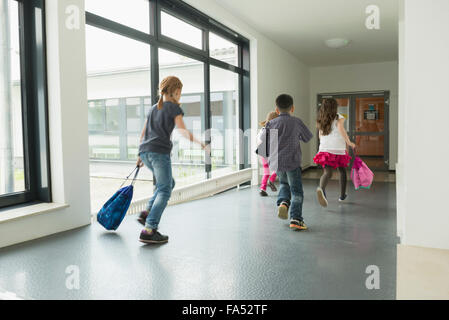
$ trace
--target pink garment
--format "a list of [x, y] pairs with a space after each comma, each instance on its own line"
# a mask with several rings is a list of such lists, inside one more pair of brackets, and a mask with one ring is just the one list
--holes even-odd
[[261, 190], [262, 190], [266, 191], [268, 180], [274, 183], [277, 177], [277, 176], [276, 172], [272, 172], [271, 176], [270, 177], [270, 172], [269, 165], [266, 159], [260, 156], [260, 158], [262, 162], [264, 170], [264, 174], [262, 180], [261, 186]]
[[320, 165], [324, 168], [326, 165], [335, 169], [339, 167], [343, 167], [344, 168], [348, 167], [349, 164], [351, 160], [351, 158], [347, 152], [346, 153], [345, 155], [338, 155], [326, 152], [319, 152], [313, 159], [315, 163]]
[[355, 157], [353, 165], [351, 172], [351, 178], [354, 184], [356, 190], [363, 189], [368, 189], [370, 188], [373, 181], [374, 174], [373, 173], [368, 167], [359, 157]]

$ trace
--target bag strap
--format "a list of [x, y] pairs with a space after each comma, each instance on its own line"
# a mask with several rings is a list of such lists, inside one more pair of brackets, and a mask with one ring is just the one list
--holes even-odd
[[134, 172], [135, 172], [134, 177], [132, 181], [131, 185], [134, 185], [135, 181], [140, 170], [140, 167], [136, 166], [133, 170], [126, 178], [122, 184], [119, 189], [121, 189], [124, 185], [129, 179]]

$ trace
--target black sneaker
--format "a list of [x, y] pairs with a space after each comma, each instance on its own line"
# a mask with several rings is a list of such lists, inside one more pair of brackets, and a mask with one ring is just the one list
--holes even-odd
[[141, 232], [139, 241], [143, 243], [152, 244], [159, 244], [168, 242], [169, 237], [165, 235], [160, 234], [157, 230], [153, 230], [150, 232], [145, 229]]
[[276, 192], [277, 190], [276, 186], [272, 183], [274, 182], [269, 181], [268, 184], [269, 188], [270, 187], [273, 192]]
[[260, 190], [259, 194], [261, 195], [259, 196], [265, 197], [269, 196], [268, 195], [266, 191], [264, 190]]
[[147, 217], [148, 217], [149, 213], [149, 211], [145, 210], [146, 211], [142, 211], [139, 216], [137, 220], [138, 222], [144, 226], [145, 226]]
[[303, 222], [305, 221], [294, 220], [291, 220], [290, 225], [290, 229], [295, 231], [299, 231], [306, 230], [308, 229], [307, 225]]
[[338, 201], [341, 202], [345, 202], [345, 201], [347, 198], [347, 194], [346, 194], [342, 197], [340, 196]]

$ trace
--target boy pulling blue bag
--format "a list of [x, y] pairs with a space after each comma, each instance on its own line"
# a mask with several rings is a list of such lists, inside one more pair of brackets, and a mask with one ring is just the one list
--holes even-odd
[[[130, 174], [123, 183], [120, 188], [105, 204], [102, 208], [97, 215], [97, 220], [105, 229], [110, 230], [117, 230], [125, 216], [128, 210], [132, 200], [133, 196], [134, 184], [140, 169], [139, 167], [136, 167]], [[127, 182], [129, 177], [135, 172], [133, 180], [129, 186], [123, 187], [123, 185]]]

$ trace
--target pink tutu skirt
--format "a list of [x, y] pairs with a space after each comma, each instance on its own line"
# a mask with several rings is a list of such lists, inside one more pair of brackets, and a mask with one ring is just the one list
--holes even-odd
[[351, 158], [347, 152], [346, 153], [345, 155], [339, 155], [326, 152], [319, 152], [313, 159], [315, 163], [320, 165], [324, 168], [326, 165], [335, 169], [339, 167], [343, 167], [344, 168], [348, 167], [352, 158]]

